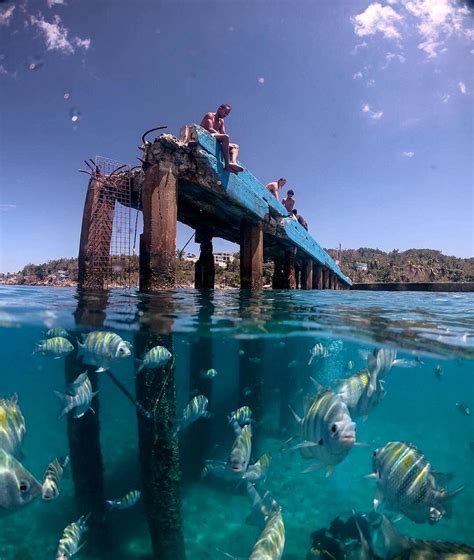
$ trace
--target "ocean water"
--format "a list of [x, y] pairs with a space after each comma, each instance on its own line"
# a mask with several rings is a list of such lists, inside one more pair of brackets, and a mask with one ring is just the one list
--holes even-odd
[[[58, 419], [59, 403], [53, 392], [65, 390], [65, 373], [75, 358], [54, 359], [32, 351], [50, 326], [67, 328], [75, 345], [78, 335], [96, 330], [111, 330], [138, 348], [157, 335], [167, 342], [174, 357], [174, 371], [168, 381], [176, 386], [176, 418], [195, 394], [206, 394], [212, 416], [193, 423], [179, 434], [181, 511], [187, 559], [227, 558], [222, 551], [239, 558], [248, 557], [263, 528], [248, 518], [252, 508], [245, 485], [235, 477], [200, 476], [206, 460], [226, 461], [235, 436], [226, 416], [241, 405], [249, 405], [254, 411], [251, 463], [266, 452], [272, 456], [268, 479], [258, 488], [262, 495], [266, 490], [281, 507], [286, 530], [285, 560], [304, 559], [309, 552], [312, 532], [328, 526], [335, 517], [354, 511], [372, 511], [376, 483], [364, 477], [371, 472], [372, 451], [393, 440], [416, 444], [436, 471], [453, 474], [448, 488], [465, 487], [454, 499], [452, 515], [433, 525], [416, 523], [404, 517], [396, 521], [397, 531], [415, 538], [456, 541], [474, 545], [474, 450], [474, 299], [471, 294], [268, 291], [256, 294], [236, 291], [199, 292], [186, 289], [150, 296], [119, 290], [104, 294], [81, 294], [69, 288], [0, 287], [0, 337], [1, 359], [0, 397], [16, 394], [28, 428], [22, 447], [21, 463], [40, 480], [50, 460], [69, 452], [67, 424], [88, 419]], [[323, 470], [302, 473], [312, 461], [303, 458], [288, 439], [301, 433], [288, 407], [303, 415], [303, 396], [316, 393], [310, 376], [326, 388], [367, 366], [367, 354], [381, 348], [394, 348], [407, 367], [393, 366], [385, 381], [386, 395], [365, 419], [356, 417], [358, 441], [367, 445], [354, 447], [328, 478]], [[105, 498], [119, 498], [131, 490], [147, 488], [140, 469], [137, 409], [106, 373], [99, 373], [97, 417], [99, 422]], [[38, 498], [28, 505], [0, 516], [0, 560], [53, 559], [64, 527], [82, 515], [76, 504], [85, 504], [75, 489], [70, 467], [57, 500], [46, 502]], [[77, 558], [153, 559], [143, 494], [136, 507], [107, 513], [101, 521], [102, 551], [90, 534]], [[134, 397], [137, 382], [133, 357], [112, 364], [112, 373]], [[316, 343], [334, 350], [327, 356], [316, 357], [309, 366], [310, 350]], [[87, 458], [92, 446], [85, 440], [82, 469], [87, 469]], [[218, 373], [213, 379], [203, 379], [200, 373], [213, 367]], [[471, 415], [463, 414], [456, 402], [470, 406]], [[441, 380], [434, 372], [437, 366], [442, 368]]]

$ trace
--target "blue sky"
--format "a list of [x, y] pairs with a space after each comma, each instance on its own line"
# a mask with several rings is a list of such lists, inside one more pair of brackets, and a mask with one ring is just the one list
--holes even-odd
[[[241, 161], [265, 183], [284, 175], [296, 193], [298, 211], [305, 216], [315, 237], [324, 247], [377, 247], [381, 249], [436, 248], [450, 255], [469, 256], [473, 255], [473, 134], [474, 48], [473, 15], [456, 0], [366, 0], [224, 1], [131, 1], [27, 0], [0, 3], [1, 187], [0, 210], [0, 272], [16, 271], [26, 263], [77, 255], [81, 219], [87, 179], [77, 172], [84, 158], [100, 155], [134, 165], [142, 131], [166, 123], [175, 135], [183, 124], [200, 121], [203, 114], [225, 101], [233, 105], [226, 127], [241, 149]], [[180, 225], [177, 245], [181, 247], [189, 236], [189, 229]], [[225, 249], [231, 244], [215, 241], [215, 249]]]

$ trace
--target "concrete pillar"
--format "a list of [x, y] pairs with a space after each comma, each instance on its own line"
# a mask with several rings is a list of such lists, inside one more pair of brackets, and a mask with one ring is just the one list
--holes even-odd
[[313, 289], [313, 263], [311, 259], [306, 259], [303, 263], [301, 269], [301, 289], [305, 290], [309, 290]]
[[177, 177], [176, 170], [169, 164], [164, 162], [159, 165], [153, 165], [146, 171], [143, 188], [143, 214], [144, 228], [141, 242], [140, 259], [140, 292], [152, 292], [167, 289], [174, 288], [176, 273], [176, 239], [177, 217]]
[[296, 285], [295, 262], [295, 255], [296, 249], [292, 248], [285, 251], [284, 266], [284, 273], [285, 289], [295, 289]]
[[274, 257], [274, 270], [272, 280], [272, 289], [285, 289], [284, 274], [284, 259], [281, 257]]
[[323, 289], [330, 289], [330, 272], [328, 268], [324, 267], [323, 270]]
[[78, 288], [101, 289], [106, 288], [106, 282], [109, 270], [109, 259], [116, 197], [115, 192], [105, 181], [105, 177], [100, 177], [90, 179], [84, 206], [78, 260]]
[[262, 224], [242, 224], [241, 229], [240, 262], [241, 289], [258, 289], [262, 287], [263, 283], [263, 231]]
[[313, 279], [312, 277], [313, 285], [313, 289], [319, 289], [317, 290], [323, 289], [323, 268], [322, 266], [317, 264], [313, 264]]
[[198, 260], [195, 264], [195, 288], [200, 289], [213, 289], [215, 281], [215, 265], [213, 253], [212, 237], [210, 233], [198, 230], [196, 230], [195, 242], [200, 244], [200, 255]]

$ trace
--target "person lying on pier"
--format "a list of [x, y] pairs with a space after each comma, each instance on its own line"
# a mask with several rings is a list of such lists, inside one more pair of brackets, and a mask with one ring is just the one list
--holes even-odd
[[268, 183], [266, 186], [267, 190], [273, 194], [278, 201], [279, 199], [279, 190], [286, 184], [286, 180], [285, 178], [281, 178], [277, 181]]
[[300, 215], [298, 213], [296, 209], [292, 210], [293, 214], [299, 223], [304, 228], [307, 230], [308, 230], [308, 225], [305, 219]]
[[224, 158], [225, 166], [225, 170], [236, 173], [243, 171], [244, 168], [237, 163], [237, 159], [239, 151], [239, 146], [234, 143], [230, 143], [229, 135], [225, 132], [224, 120], [229, 114], [231, 111], [231, 106], [228, 104], [221, 104], [215, 113], [209, 112], [202, 118], [201, 127], [211, 133], [216, 139], [220, 143]]
[[295, 201], [293, 197], [294, 195], [294, 191], [290, 189], [290, 190], [287, 191], [287, 195], [282, 201], [283, 206], [285, 206], [291, 217], [295, 202]]

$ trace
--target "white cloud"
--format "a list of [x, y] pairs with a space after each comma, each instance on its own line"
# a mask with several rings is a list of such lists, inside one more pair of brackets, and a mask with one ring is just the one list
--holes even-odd
[[13, 15], [15, 8], [14, 4], [10, 6], [0, 10], [0, 25], [4, 26], [8, 26]]
[[383, 111], [376, 111], [372, 109], [370, 105], [366, 103], [362, 107], [362, 112], [368, 114], [372, 120], [378, 120], [384, 115]]
[[410, 158], [414, 157], [415, 153], [416, 152], [410, 151], [403, 151], [402, 154], [402, 156], [409, 158]]
[[1, 64], [0, 65], [0, 75], [8, 75], [8, 72], [5, 67]]
[[14, 204], [0, 204], [0, 211], [7, 211], [13, 209], [15, 209], [17, 206]]
[[47, 4], [49, 8], [51, 8], [55, 5], [66, 5], [66, 4], [65, 0], [47, 0]]
[[387, 62], [389, 62], [395, 59], [397, 59], [400, 63], [404, 63], [406, 60], [406, 59], [403, 55], [399, 54], [391, 53], [393, 52], [388, 52], [385, 57]]
[[359, 36], [363, 36], [372, 35], [379, 32], [383, 34], [385, 38], [397, 39], [401, 36], [398, 29], [403, 18], [390, 6], [382, 6], [379, 2], [374, 2], [367, 7], [365, 11], [351, 18], [354, 28], [355, 33]]
[[73, 54], [75, 51], [75, 46], [86, 50], [90, 47], [91, 41], [90, 39], [82, 39], [78, 37], [73, 37], [69, 41], [69, 30], [62, 25], [61, 18], [57, 15], [54, 16], [53, 23], [47, 22], [40, 13], [40, 17], [30, 16], [30, 23], [35, 26], [43, 32], [46, 42], [47, 50], [57, 50], [65, 54]]
[[450, 98], [450, 94], [444, 94], [443, 96], [442, 94], [441, 100], [443, 103], [447, 103], [448, 102]]
[[367, 80], [366, 86], [370, 88], [370, 87], [374, 87], [376, 82], [374, 79], [371, 79]]
[[458, 86], [462, 94], [466, 94], [467, 93], [467, 89], [465, 83], [461, 81], [458, 84]]
[[368, 46], [368, 45], [364, 40], [363, 42], [355, 45], [351, 52], [352, 55], [358, 54], [357, 53], [359, 49], [367, 48]]
[[353, 73], [353, 78], [354, 80], [359, 79], [361, 79], [363, 76], [362, 72], [359, 71], [354, 74]]

